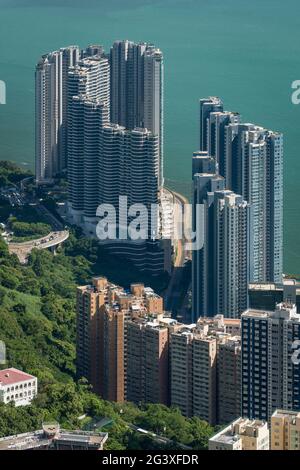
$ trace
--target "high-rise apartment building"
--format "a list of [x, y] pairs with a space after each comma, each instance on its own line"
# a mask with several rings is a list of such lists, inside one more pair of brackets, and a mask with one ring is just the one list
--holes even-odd
[[143, 127], [144, 80], [144, 55], [148, 45], [145, 43], [136, 44], [131, 41], [125, 40], [123, 41], [115, 41], [110, 52], [111, 76], [111, 115], [112, 123], [118, 124], [126, 128], [131, 129], [135, 127]]
[[273, 414], [271, 418], [271, 426], [270, 430], [271, 436], [270, 435], [271, 450], [290, 451], [300, 451], [300, 412], [281, 410], [276, 410]]
[[204, 243], [202, 248], [193, 251], [192, 281], [193, 285], [193, 302], [192, 313], [194, 322], [201, 316], [211, 316], [222, 314], [228, 317], [237, 318], [248, 306], [249, 254], [250, 207], [241, 196], [225, 189], [225, 179], [215, 174], [203, 173], [195, 173], [194, 178], [194, 228], [196, 228], [195, 221], [197, 205], [201, 205], [203, 213], [202, 226], [203, 239]]
[[[117, 217], [117, 228], [120, 229], [119, 222], [119, 197], [126, 198], [125, 211], [130, 205], [137, 204], [145, 205], [150, 215], [151, 206], [159, 203], [159, 185], [158, 181], [159, 167], [158, 137], [144, 129], [137, 128], [130, 131], [118, 125], [109, 124], [108, 109], [100, 100], [91, 100], [81, 96], [75, 96], [72, 100], [72, 108], [70, 121], [69, 158], [69, 200], [74, 220], [90, 228], [91, 233], [95, 233], [96, 225], [99, 220], [96, 216], [97, 209], [100, 204], [110, 204], [115, 208]], [[123, 220], [124, 226], [127, 230], [127, 220]], [[144, 222], [150, 226], [150, 218]], [[158, 221], [156, 236], [158, 231]]]
[[127, 197], [128, 205], [136, 204], [143, 204], [150, 210], [152, 204], [158, 204], [159, 190], [158, 177], [159, 165], [158, 138], [146, 129], [136, 128], [132, 130], [127, 130], [119, 125], [109, 124], [104, 126], [100, 132], [99, 167], [99, 204], [111, 204], [118, 209], [119, 203], [119, 196]]
[[119, 216], [119, 197], [127, 198], [127, 205], [140, 204], [148, 209], [156, 207], [157, 213], [143, 220], [148, 227], [146, 240], [144, 234], [137, 240], [119, 234], [120, 224], [127, 229], [131, 220], [116, 220], [117, 236], [107, 240], [107, 246], [111, 253], [130, 259], [137, 268], [155, 275], [171, 270], [171, 240], [160, 240], [163, 234], [173, 232], [163, 226], [171, 221], [165, 217], [164, 208], [161, 202], [163, 191], [163, 57], [161, 51], [152, 45], [145, 43], [137, 44], [127, 41], [116, 41], [107, 57], [101, 45], [92, 45], [81, 51], [73, 46], [44, 56], [37, 67], [36, 97], [37, 153], [36, 151], [37, 182], [50, 181], [62, 170], [68, 169], [68, 215], [71, 222], [82, 227], [88, 236], [96, 237], [96, 226], [102, 216], [97, 216], [97, 208], [102, 204], [111, 204]]
[[72, 46], [49, 53], [43, 56], [36, 67], [36, 179], [37, 183], [51, 182], [56, 175], [67, 168], [68, 154], [68, 135], [70, 123], [69, 109], [72, 108], [72, 97], [82, 95], [90, 99], [100, 100], [102, 104], [108, 107], [108, 120], [110, 109], [110, 69], [109, 60], [105, 58], [99, 47], [87, 48], [86, 52], [81, 52], [78, 46]]
[[225, 318], [220, 315], [213, 318], [200, 318], [197, 324], [185, 325], [179, 323], [164, 312], [162, 298], [141, 284], [131, 284], [130, 292], [110, 283], [104, 278], [94, 278], [91, 286], [79, 287], [77, 291], [77, 377], [87, 377], [95, 392], [105, 399], [121, 402], [125, 400], [137, 403], [158, 403], [177, 406], [185, 416], [197, 416], [213, 425], [217, 423], [223, 424], [239, 415], [240, 401], [240, 374], [240, 340], [238, 336], [240, 332], [240, 320]]
[[[77, 288], [77, 346], [76, 350], [77, 376], [87, 378], [93, 387], [94, 391], [105, 399], [120, 402], [124, 401], [126, 394], [127, 355], [127, 322], [136, 318], [145, 317], [150, 314], [154, 317], [163, 315], [163, 303], [162, 298], [154, 293], [152, 289], [145, 287], [141, 284], [133, 284], [129, 293], [120, 287], [108, 282], [106, 278], [101, 277], [92, 279], [94, 284]], [[161, 355], [157, 355], [157, 362], [152, 371], [155, 376], [156, 372], [155, 367], [167, 360], [163, 344], [163, 337], [158, 343], [162, 347]], [[154, 344], [155, 334], [149, 340], [148, 358], [152, 350], [154, 359], [155, 353], [151, 348]], [[162, 365], [160, 375], [162, 384], [164, 379], [165, 366]], [[153, 388], [151, 393], [149, 390], [147, 397], [152, 393], [154, 398], [156, 393]], [[158, 392], [158, 396], [165, 396], [165, 392]], [[143, 400], [142, 395], [139, 401]]]
[[[158, 208], [160, 201], [159, 174], [159, 144], [158, 137], [144, 128], [136, 128], [132, 130], [128, 130], [118, 125], [111, 124], [104, 126], [100, 134], [99, 161], [99, 172], [98, 176], [99, 194], [98, 204], [111, 204], [116, 210], [116, 219], [112, 222], [116, 224], [116, 237], [101, 240], [102, 245], [113, 254], [121, 256], [131, 260], [139, 269], [150, 272], [155, 275], [165, 271], [170, 271], [169, 261], [170, 257], [169, 252], [163, 241], [158, 240], [162, 229], [158, 210], [153, 212], [153, 208]], [[135, 220], [138, 214], [129, 210], [131, 206], [139, 212], [139, 220], [142, 230], [140, 238], [134, 239], [128, 229], [128, 224]], [[120, 200], [122, 205], [122, 211], [120, 205]]]
[[[207, 119], [207, 150], [209, 154], [214, 157], [219, 174], [225, 176], [228, 171], [228, 162], [226, 158], [226, 144], [227, 144], [225, 131], [230, 124], [238, 124], [240, 121], [240, 116], [238, 113], [226, 112], [227, 111], [222, 112], [220, 111], [218, 112], [212, 111]], [[227, 183], [227, 187], [231, 189], [233, 188]]]
[[216, 174], [216, 161], [214, 157], [210, 156], [210, 154], [206, 151], [198, 151], [193, 153], [192, 164], [192, 175], [205, 173], [212, 174]]
[[[208, 217], [208, 207], [203, 206], [208, 194], [213, 194], [217, 191], [221, 191], [225, 189], [225, 182], [224, 178], [212, 173], [195, 173], [193, 176], [193, 229], [196, 233], [196, 221], [197, 213], [196, 211], [197, 205], [202, 205], [203, 209], [202, 222], [203, 246], [197, 250], [193, 250], [192, 257], [192, 318], [194, 322], [201, 316], [213, 316], [216, 314], [215, 307], [213, 284], [216, 280], [214, 266], [211, 257], [215, 255], [213, 239], [209, 237], [208, 232], [209, 227], [212, 217]], [[199, 160], [202, 168], [202, 159]], [[197, 167], [200, 165], [197, 162]]]
[[164, 176], [163, 172], [164, 166], [164, 117], [163, 84], [164, 77], [163, 72], [163, 56], [161, 51], [153, 46], [149, 46], [145, 51], [144, 62], [144, 122], [143, 126], [156, 135], [158, 135], [159, 141], [159, 154], [160, 158], [159, 171], [159, 180], [160, 186], [163, 186], [164, 180]]
[[192, 356], [193, 360], [192, 379], [193, 409], [193, 416], [197, 416], [213, 425], [217, 423], [216, 394], [217, 368], [217, 339], [213, 337], [199, 335], [195, 334], [193, 338], [192, 345]]
[[96, 337], [96, 321], [98, 309], [107, 302], [107, 280], [104, 278], [93, 278], [93, 285], [80, 287], [77, 288], [77, 312], [76, 331], [77, 335], [76, 342], [76, 354], [77, 376], [86, 378], [93, 384], [92, 374], [93, 370], [92, 365], [92, 359], [95, 355]]
[[133, 129], [137, 127], [146, 129], [158, 137], [159, 145], [159, 182], [161, 187], [163, 183], [163, 68], [163, 56], [161, 51], [150, 44], [144, 43], [137, 44], [126, 40], [127, 41], [116, 41], [113, 45], [110, 52], [111, 74], [111, 122], [123, 126], [128, 129]]
[[91, 100], [83, 94], [78, 96], [73, 96], [69, 110], [68, 151], [68, 201], [70, 209], [74, 222], [78, 224], [84, 223], [87, 227], [91, 226], [90, 230], [93, 230], [97, 222], [96, 213], [99, 204], [100, 192], [98, 173], [101, 171], [99, 156], [100, 138], [100, 129], [109, 122], [109, 108], [101, 101], [96, 99]]
[[226, 337], [218, 344], [217, 365], [217, 403], [218, 408], [217, 413], [218, 419], [218, 423], [223, 424], [230, 423], [240, 416], [241, 410], [241, 338], [232, 336], [233, 337]]
[[95, 381], [95, 390], [100, 396], [109, 401], [122, 402], [125, 400], [125, 382], [124, 378], [125, 374], [125, 323], [126, 315], [125, 311], [115, 304], [100, 306], [97, 313], [96, 330], [96, 339], [95, 350], [97, 353], [96, 362], [91, 366], [96, 368], [94, 373]]
[[[113, 205], [117, 210], [119, 203], [119, 196], [128, 197], [128, 204], [140, 203], [146, 205], [149, 209], [151, 204], [157, 204], [159, 192], [159, 140], [158, 136], [143, 128], [135, 128], [130, 131], [119, 125], [109, 124], [109, 114], [108, 110], [109, 96], [107, 85], [108, 69], [107, 59], [91, 57], [80, 61], [77, 67], [69, 72], [69, 105], [70, 109], [69, 126], [70, 131], [69, 146], [69, 199], [75, 219], [80, 222], [83, 214], [85, 223], [90, 222], [96, 224], [96, 212], [98, 205], [104, 203]], [[106, 85], [103, 90], [103, 81]]]
[[79, 60], [74, 67], [69, 67], [67, 78], [67, 91], [68, 103], [70, 106], [70, 102], [74, 96], [82, 95], [91, 100], [98, 100], [110, 109], [110, 71], [109, 60], [103, 56], [92, 56], [90, 57], [86, 57]]
[[170, 391], [171, 405], [178, 407], [185, 416], [197, 416], [213, 425], [216, 425], [216, 365], [217, 343], [216, 338], [198, 334], [187, 328], [184, 328], [171, 334], [170, 341]]
[[126, 381], [127, 385], [126, 396], [127, 400], [139, 404], [140, 402], [147, 403], [160, 403], [168, 406], [169, 400], [169, 333], [168, 326], [160, 323], [158, 319], [152, 319], [147, 317], [134, 319], [127, 322], [126, 375]]
[[199, 104], [200, 102], [200, 148], [199, 146], [200, 151], [208, 151], [208, 128], [210, 113], [215, 112], [223, 112], [223, 103], [221, 99], [217, 97], [208, 97], [210, 98], [200, 99]]
[[249, 124], [230, 124], [226, 130], [226, 147], [225, 151], [226, 169], [226, 182], [228, 187], [242, 195], [251, 205], [253, 209], [252, 218], [252, 235], [250, 244], [252, 264], [251, 262], [250, 281], [255, 282], [282, 282], [283, 205], [283, 135]]
[[193, 333], [188, 329], [185, 330], [181, 330], [177, 333], [171, 335], [170, 340], [170, 404], [179, 408], [184, 416], [192, 416], [193, 412], [192, 377], [192, 349]]
[[36, 180], [38, 184], [52, 181], [57, 174], [66, 168], [67, 162], [67, 123], [68, 119], [67, 94], [67, 78], [69, 67], [75, 66], [79, 59], [80, 52], [78, 46], [71, 46], [50, 53], [43, 56], [38, 63], [36, 67], [35, 78], [35, 142]]
[[80, 60], [75, 67], [70, 68], [68, 74], [68, 201], [71, 214], [75, 223], [80, 224], [84, 223], [89, 229], [96, 224], [96, 212], [99, 202], [99, 186], [98, 175], [100, 162], [99, 161], [100, 131], [104, 125], [109, 124], [110, 112], [110, 72], [108, 59], [101, 56], [92, 56]]
[[251, 251], [250, 278], [251, 282], [282, 282], [283, 216], [283, 135], [255, 125], [241, 122], [240, 114], [229, 112], [224, 112], [219, 98], [213, 97], [200, 101], [200, 122], [201, 150], [207, 151], [216, 160], [216, 171], [226, 179], [226, 188], [242, 196], [252, 206], [251, 237], [249, 245]]
[[289, 304], [278, 304], [274, 312], [249, 310], [242, 315], [242, 374], [241, 378], [242, 392], [242, 415], [249, 418], [269, 420], [276, 409], [282, 409], [300, 411], [300, 364], [297, 353], [300, 337], [300, 316], [296, 310], [296, 306]]
[[[171, 405], [178, 407], [185, 416], [197, 416], [213, 425], [217, 423], [222, 424], [229, 422], [232, 416], [236, 417], [240, 415], [240, 396], [237, 389], [233, 387], [239, 387], [239, 355], [238, 351], [239, 337], [232, 336], [230, 332], [239, 333], [239, 326], [231, 323], [239, 320], [224, 319], [221, 315], [214, 318], [200, 318], [196, 324], [188, 325], [178, 325], [174, 331], [170, 331], [170, 401]], [[221, 368], [225, 358], [229, 361], [226, 365], [227, 369], [227, 375]], [[235, 343], [235, 354], [229, 347]], [[226, 344], [229, 350], [222, 349]], [[221, 421], [218, 415], [221, 411]], [[219, 403], [222, 398], [223, 402]]]
[[94, 278], [92, 286], [85, 286], [77, 288], [77, 347], [76, 352], [77, 376], [87, 378], [92, 385], [95, 392], [102, 396], [105, 399], [115, 401], [124, 401], [124, 313], [118, 309], [114, 309], [112, 306], [118, 293], [122, 293], [122, 289], [117, 286], [111, 284], [104, 278]]

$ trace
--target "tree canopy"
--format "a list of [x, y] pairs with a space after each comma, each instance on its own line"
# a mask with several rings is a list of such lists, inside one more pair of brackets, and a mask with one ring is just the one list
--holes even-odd
[[[132, 425], [143, 428], [171, 439], [172, 443], [167, 445], [168, 448], [176, 448], [178, 442], [199, 449], [206, 448], [213, 429], [206, 423], [196, 418], [188, 419], [183, 417], [178, 409], [170, 409], [161, 405], [147, 405], [139, 407], [132, 404], [118, 404], [106, 402], [91, 392], [89, 385], [83, 380], [77, 381], [75, 374], [75, 336], [76, 332], [75, 315], [76, 285], [89, 283], [93, 275], [105, 275], [113, 282], [126, 286], [135, 281], [141, 281], [155, 288], [158, 283], [162, 289], [163, 280], [154, 280], [141, 275], [134, 267], [115, 258], [108, 257], [95, 242], [84, 238], [78, 230], [73, 230], [69, 239], [55, 256], [46, 250], [33, 250], [26, 265], [21, 265], [15, 255], [10, 255], [6, 244], [0, 237], [0, 339], [6, 343], [8, 367], [15, 367], [37, 376], [39, 381], [39, 394], [30, 406], [15, 408], [13, 404], [4, 405], [0, 403], [0, 437], [17, 433], [40, 429], [43, 421], [56, 420], [65, 428], [97, 429], [97, 424], [106, 417], [109, 424], [100, 429], [109, 431], [107, 449], [155, 449], [167, 447], [156, 442], [150, 435], [146, 436], [135, 431]], [[77, 419], [83, 415], [87, 415], [84, 420]]]

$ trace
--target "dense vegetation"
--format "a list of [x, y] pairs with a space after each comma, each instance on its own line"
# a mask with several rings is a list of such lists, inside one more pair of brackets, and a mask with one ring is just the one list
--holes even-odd
[[6, 224], [8, 229], [15, 234], [11, 240], [13, 242], [22, 242], [43, 237], [51, 232], [51, 227], [43, 215], [39, 213], [35, 206], [28, 205], [22, 206], [11, 206], [8, 200], [0, 196], [0, 222]]
[[[75, 373], [75, 295], [76, 285], [88, 282], [93, 274], [102, 274], [119, 284], [126, 286], [131, 282], [142, 281], [149, 285], [162, 288], [167, 279], [151, 280], [137, 272], [134, 267], [124, 263], [116, 258], [112, 258], [103, 253], [96, 242], [83, 238], [78, 230], [74, 230], [62, 250], [55, 257], [49, 251], [33, 251], [26, 266], [21, 265], [15, 255], [9, 255], [6, 244], [0, 240], [0, 338], [7, 345], [8, 365], [22, 369], [37, 376], [39, 380], [39, 395], [31, 406], [16, 408], [12, 405], [0, 405], [0, 436], [36, 429], [46, 420], [56, 420], [67, 428], [101, 429], [95, 425], [105, 417], [111, 422], [105, 428], [109, 433], [108, 448], [113, 449], [161, 448], [162, 444], [157, 444], [150, 436], [138, 434], [129, 426], [133, 424], [163, 435], [174, 441], [168, 448], [176, 447], [176, 441], [197, 448], [205, 448], [209, 437], [213, 431], [210, 426], [196, 418], [186, 419], [176, 410], [157, 405], [150, 405], [140, 408], [130, 404], [120, 405], [106, 402], [91, 393], [88, 385], [83, 381], [76, 382]], [[85, 419], [77, 420], [81, 415], [86, 415]]]
[[2, 188], [9, 185], [18, 183], [21, 180], [27, 176], [31, 176], [32, 175], [29, 171], [22, 169], [15, 164], [11, 162], [7, 161], [0, 161], [0, 188]]
[[[15, 408], [13, 404], [6, 405], [0, 404], [0, 437], [40, 428], [43, 421], [56, 420], [65, 428], [78, 428], [104, 430], [109, 431], [108, 449], [158, 449], [164, 446], [156, 442], [153, 436], [140, 434], [134, 430], [134, 426], [141, 427], [171, 439], [168, 448], [177, 448], [177, 442], [199, 449], [205, 448], [213, 429], [197, 418], [185, 419], [178, 410], [159, 405], [146, 405], [139, 408], [131, 404], [118, 404], [106, 402], [93, 394], [85, 380], [77, 381], [75, 373], [75, 303], [76, 285], [88, 283], [93, 275], [104, 275], [117, 284], [128, 287], [130, 283], [139, 281], [151, 286], [159, 293], [167, 287], [168, 275], [153, 279], [141, 274], [129, 263], [109, 255], [94, 241], [84, 238], [79, 229], [73, 227], [69, 239], [55, 257], [48, 251], [33, 250], [26, 266], [20, 264], [16, 256], [9, 254], [6, 243], [0, 238], [0, 338], [7, 346], [7, 365], [22, 369], [37, 376], [39, 381], [39, 393], [31, 406]], [[51, 229], [32, 206], [12, 208], [6, 199], [0, 199], [0, 222], [8, 222], [17, 237], [27, 238], [48, 233]], [[29, 174], [8, 162], [0, 162], [0, 188], [18, 182]], [[55, 213], [55, 205], [51, 197], [44, 201], [50, 211]]]
[[20, 242], [27, 241], [35, 239], [40, 238], [47, 235], [51, 230], [51, 226], [48, 224], [40, 222], [33, 222], [31, 223], [18, 221], [15, 217], [11, 217], [9, 220], [10, 227], [14, 234], [13, 241]]

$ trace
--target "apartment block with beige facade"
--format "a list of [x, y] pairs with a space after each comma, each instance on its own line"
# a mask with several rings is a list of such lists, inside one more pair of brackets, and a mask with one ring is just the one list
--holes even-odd
[[283, 410], [276, 410], [271, 418], [271, 450], [300, 450], [300, 412], [291, 411]]
[[240, 319], [226, 318], [222, 315], [217, 315], [211, 318], [205, 317], [200, 317], [198, 320], [196, 325], [198, 330], [213, 334], [221, 333], [225, 333], [234, 336], [240, 336], [241, 332], [241, 324]]
[[[239, 387], [239, 359], [229, 349], [228, 356], [232, 356], [231, 361], [226, 362], [226, 376], [222, 375], [223, 371], [218, 369], [218, 358], [221, 350], [221, 364], [227, 352], [226, 348], [222, 349], [227, 342], [233, 339], [237, 344], [240, 338], [227, 333], [227, 320], [220, 315], [212, 319], [204, 318], [199, 319], [197, 324], [187, 325], [177, 325], [177, 330], [170, 334], [170, 397], [171, 405], [179, 407], [185, 416], [197, 416], [213, 425], [221, 422], [218, 415], [221, 410], [223, 423], [228, 423], [239, 415], [240, 399], [239, 394], [233, 387]], [[231, 332], [239, 332], [239, 321], [234, 320], [234, 325], [228, 320]], [[218, 407], [219, 396], [222, 396], [222, 406]]]
[[166, 405], [169, 403], [169, 385], [168, 381], [169, 369], [169, 332], [168, 325], [160, 323], [159, 319], [152, 319], [148, 317], [134, 319], [127, 322], [127, 361], [126, 368], [127, 400], [136, 403], [160, 403]]
[[235, 409], [239, 406], [238, 397], [234, 396], [233, 389], [238, 383], [235, 358], [230, 361], [225, 358], [228, 375], [221, 380], [218, 387], [218, 372], [217, 363], [219, 351], [223, 354], [223, 344], [239, 331], [240, 324], [238, 320], [225, 319], [221, 315], [211, 319], [200, 319], [197, 324], [189, 325], [180, 324], [164, 311], [162, 298], [142, 284], [132, 284], [128, 290], [113, 284], [103, 277], [98, 277], [88, 286], [79, 287], [77, 291], [77, 377], [86, 377], [92, 385], [95, 392], [105, 399], [120, 402], [125, 401], [170, 404], [179, 407], [185, 416], [197, 416], [213, 425], [218, 422], [218, 390], [222, 390], [222, 406], [227, 413], [226, 420], [235, 416]]
[[192, 344], [192, 356], [193, 362], [192, 377], [193, 389], [192, 387], [193, 399], [193, 416], [197, 416], [214, 426], [217, 422], [216, 394], [217, 368], [217, 339], [213, 337], [204, 337], [195, 333]]
[[234, 422], [218, 433], [209, 440], [209, 450], [242, 450], [246, 451], [265, 450], [269, 450], [269, 431], [267, 422], [263, 421], [238, 418]]
[[193, 361], [192, 350], [193, 334], [190, 328], [184, 328], [170, 335], [170, 404], [179, 408], [184, 416], [192, 416], [193, 408], [193, 400], [192, 377]]

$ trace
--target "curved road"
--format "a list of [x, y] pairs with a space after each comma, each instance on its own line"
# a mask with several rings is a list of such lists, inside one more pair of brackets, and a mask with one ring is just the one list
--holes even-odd
[[20, 243], [9, 243], [9, 253], [15, 253], [18, 257], [21, 263], [25, 264], [29, 255], [33, 249], [46, 249], [54, 247], [62, 243], [69, 238], [69, 231], [59, 231], [57, 232], [51, 232], [46, 236], [39, 239], [34, 240]]

